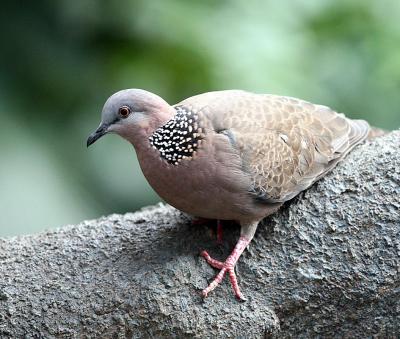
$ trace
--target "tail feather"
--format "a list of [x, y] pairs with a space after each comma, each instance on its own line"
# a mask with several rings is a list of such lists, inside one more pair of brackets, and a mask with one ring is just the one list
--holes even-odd
[[371, 126], [371, 128], [367, 137], [368, 140], [375, 139], [375, 138], [383, 136], [389, 133], [390, 131], [383, 129]]

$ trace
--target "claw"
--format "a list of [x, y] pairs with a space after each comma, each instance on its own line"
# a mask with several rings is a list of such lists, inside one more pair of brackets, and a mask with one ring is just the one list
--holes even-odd
[[207, 297], [209, 293], [215, 289], [221, 282], [228, 271], [231, 284], [235, 295], [238, 300], [244, 301], [245, 299], [243, 295], [240, 290], [237, 280], [236, 274], [234, 268], [240, 256], [250, 241], [244, 237], [241, 236], [232, 253], [226, 260], [225, 262], [221, 262], [212, 258], [207, 251], [202, 251], [200, 256], [204, 257], [208, 264], [215, 268], [220, 269], [220, 271], [209, 285], [209, 286], [202, 291], [203, 297]]

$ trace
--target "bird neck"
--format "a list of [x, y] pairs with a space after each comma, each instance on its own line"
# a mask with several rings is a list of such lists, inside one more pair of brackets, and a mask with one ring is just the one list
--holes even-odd
[[203, 137], [202, 129], [199, 122], [199, 117], [197, 113], [183, 106], [175, 106], [176, 113], [174, 117], [158, 128], [148, 137], [149, 144], [155, 149], [159, 151], [160, 158], [173, 165], [177, 165], [184, 159], [190, 160], [196, 153]]

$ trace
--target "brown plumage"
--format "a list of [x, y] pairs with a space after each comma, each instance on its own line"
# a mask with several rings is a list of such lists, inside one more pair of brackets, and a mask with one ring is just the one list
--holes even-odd
[[357, 144], [367, 137], [369, 129], [369, 124], [363, 120], [351, 120], [327, 107], [288, 97], [272, 95], [262, 95], [232, 90], [234, 91], [212, 92], [189, 98], [177, 104], [199, 112], [205, 121], [206, 131], [230, 131], [225, 133], [231, 138], [232, 147], [236, 148], [243, 160], [243, 167], [251, 174], [254, 193], [261, 199], [270, 202], [283, 202], [289, 200], [308, 187], [327, 172]]
[[[241, 236], [234, 250], [224, 263], [213, 259], [205, 252], [201, 253], [211, 265], [221, 270], [214, 281], [203, 292], [204, 297], [219, 284], [226, 272], [228, 272], [237, 297], [243, 299], [237, 283], [234, 268], [239, 257], [253, 237], [259, 221], [266, 216], [276, 211], [282, 204], [310, 186], [329, 171], [356, 145], [367, 138], [370, 129], [368, 123], [362, 120], [351, 120], [327, 107], [288, 97], [252, 93], [236, 90], [205, 93], [187, 99], [174, 106], [170, 106], [156, 95], [140, 90], [126, 90], [114, 94], [104, 105], [101, 133], [116, 132], [128, 140], [135, 146], [142, 169], [149, 182], [162, 198], [177, 208], [200, 217], [237, 220], [242, 226]], [[120, 107], [128, 107], [132, 113], [129, 117], [118, 118]], [[99, 131], [88, 139], [88, 145], [97, 139]]]

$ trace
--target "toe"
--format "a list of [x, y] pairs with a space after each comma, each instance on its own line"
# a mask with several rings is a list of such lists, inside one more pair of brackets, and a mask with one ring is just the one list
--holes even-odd
[[220, 284], [223, 279], [225, 275], [227, 270], [224, 267], [217, 275], [214, 279], [208, 286], [207, 288], [202, 291], [202, 293], [203, 297], [207, 297], [208, 293], [212, 291]]
[[207, 251], [202, 251], [200, 255], [206, 260], [208, 264], [215, 268], [220, 269], [224, 268], [224, 263], [221, 262], [212, 258], [208, 253]]
[[241, 293], [237, 280], [236, 274], [233, 267], [228, 270], [229, 274], [229, 278], [235, 295], [237, 299], [241, 301], [245, 301], [246, 300], [242, 293]]

